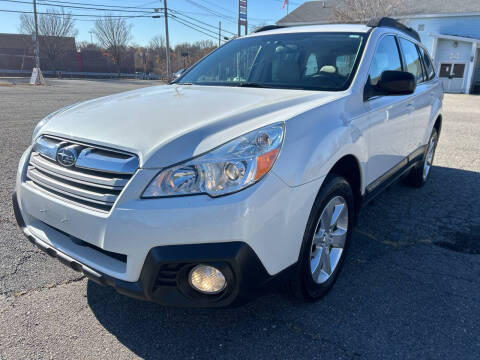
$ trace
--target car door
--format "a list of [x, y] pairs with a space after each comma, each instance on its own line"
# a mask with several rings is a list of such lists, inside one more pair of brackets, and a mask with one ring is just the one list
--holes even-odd
[[416, 104], [416, 112], [418, 108], [418, 118], [416, 123], [418, 132], [415, 132], [415, 137], [416, 145], [420, 147], [426, 143], [430, 135], [430, 131], [429, 126], [435, 102], [438, 98], [439, 94], [439, 80], [437, 79], [432, 61], [427, 51], [422, 46], [417, 46], [423, 66], [425, 76], [425, 80], [421, 86], [425, 87], [426, 94], [418, 99], [420, 103]]
[[[366, 132], [368, 152], [367, 177], [367, 184], [371, 184], [372, 190], [381, 179], [402, 166], [408, 154], [407, 138], [408, 136], [409, 118], [414, 109], [410, 97], [406, 95], [399, 96], [375, 96], [364, 99], [368, 118], [369, 127]], [[402, 71], [402, 64], [400, 54], [395, 36], [391, 35], [385, 35], [378, 41], [370, 67], [366, 88], [376, 86], [383, 71], [389, 70]]]
[[413, 74], [417, 83], [416, 91], [410, 97], [410, 102], [414, 108], [412, 115], [408, 120], [408, 154], [412, 153], [421, 147], [424, 143], [425, 132], [428, 126], [429, 121], [434, 99], [432, 86], [432, 82], [428, 80], [428, 75], [424, 70], [424, 66], [421, 57], [421, 53], [417, 45], [414, 42], [399, 36], [399, 42], [404, 62], [404, 70]]

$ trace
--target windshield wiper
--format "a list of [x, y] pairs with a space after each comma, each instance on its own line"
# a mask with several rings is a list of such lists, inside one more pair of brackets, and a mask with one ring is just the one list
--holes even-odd
[[235, 86], [244, 87], [248, 87], [263, 88], [270, 87], [268, 86], [263, 84], [252, 82], [242, 82], [244, 83], [239, 83]]
[[242, 87], [263, 88], [278, 89], [286, 89], [305, 90], [309, 90], [309, 89], [303, 86], [295, 86], [276, 84], [263, 84], [252, 82], [242, 82], [244, 83], [239, 83], [235, 84], [235, 86]]

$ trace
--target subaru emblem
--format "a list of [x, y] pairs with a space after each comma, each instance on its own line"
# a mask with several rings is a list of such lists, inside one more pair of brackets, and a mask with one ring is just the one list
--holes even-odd
[[58, 150], [56, 156], [57, 162], [63, 166], [68, 167], [75, 165], [78, 155], [78, 146], [76, 145], [71, 145], [69, 146], [63, 147]]

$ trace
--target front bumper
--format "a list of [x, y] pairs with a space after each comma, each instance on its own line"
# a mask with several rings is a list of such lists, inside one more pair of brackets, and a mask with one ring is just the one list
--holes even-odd
[[[76, 270], [82, 271], [97, 282], [115, 287], [120, 292], [130, 296], [172, 305], [195, 306], [225, 306], [233, 303], [236, 298], [249, 297], [269, 279], [297, 262], [307, 220], [323, 178], [298, 187], [289, 187], [272, 172], [259, 183], [235, 194], [214, 199], [205, 195], [144, 200], [141, 195], [145, 187], [158, 171], [154, 169], [139, 169], [122, 192], [111, 210], [103, 213], [86, 208], [38, 188], [28, 180], [26, 175], [30, 150], [27, 150], [20, 161], [14, 202], [18, 221], [26, 236], [38, 246]], [[230, 286], [224, 294], [215, 298], [195, 293], [185, 287], [185, 273], [197, 263], [214, 263], [224, 268]], [[174, 278], [163, 281], [157, 278], [160, 273]], [[177, 290], [164, 284], [176, 282]]]
[[[101, 285], [113, 287], [120, 293], [136, 299], [152, 301], [161, 304], [171, 306], [202, 307], [224, 307], [240, 304], [257, 296], [274, 277], [269, 275], [256, 254], [246, 243], [240, 242], [162, 246], [152, 248], [147, 255], [139, 280], [135, 282], [129, 282], [114, 278], [83, 264], [34, 236], [27, 228], [24, 221], [19, 207], [16, 193], [14, 193], [12, 199], [15, 216], [18, 224], [29, 241], [51, 256], [57, 259], [74, 270], [82, 272], [90, 279]], [[189, 286], [187, 277], [191, 269], [196, 265], [201, 263], [215, 266], [221, 270], [227, 281], [227, 287], [223, 292], [217, 295], [205, 295], [197, 292]]]

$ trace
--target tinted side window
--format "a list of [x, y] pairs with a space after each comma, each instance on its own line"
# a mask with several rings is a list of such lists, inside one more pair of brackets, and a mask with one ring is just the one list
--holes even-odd
[[371, 65], [369, 74], [370, 84], [374, 86], [377, 84], [383, 71], [391, 70], [396, 71], [401, 71], [401, 63], [397, 45], [394, 36], [386, 36], [382, 38], [377, 46]]
[[432, 80], [435, 76], [435, 71], [431, 61], [430, 57], [426, 51], [422, 48], [420, 46], [420, 50], [421, 56], [422, 56], [426, 71], [427, 80]]
[[415, 44], [403, 38], [399, 38], [400, 45], [404, 56], [405, 61], [406, 71], [407, 71], [413, 74], [415, 78], [417, 83], [423, 82], [423, 74], [421, 62], [417, 49]]

